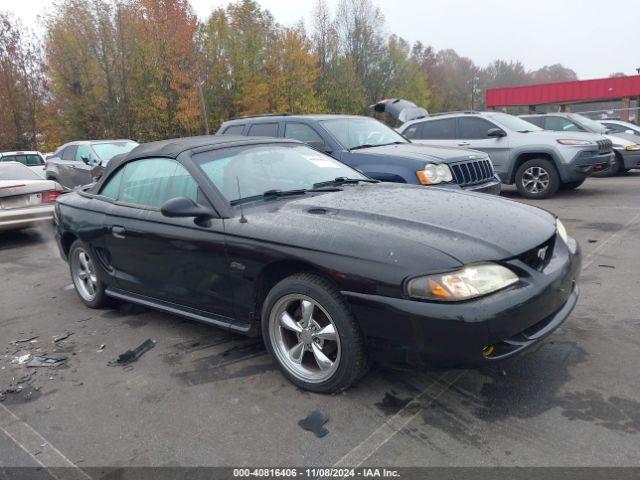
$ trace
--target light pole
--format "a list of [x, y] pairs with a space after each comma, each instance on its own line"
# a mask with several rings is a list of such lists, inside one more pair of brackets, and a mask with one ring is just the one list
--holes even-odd
[[203, 89], [204, 79], [196, 82], [197, 84], [201, 106], [203, 119], [205, 128], [205, 134], [209, 136], [209, 126], [205, 100], [204, 98]]
[[475, 100], [476, 86], [480, 79], [478, 76], [474, 75], [471, 80], [471, 111], [475, 111]]

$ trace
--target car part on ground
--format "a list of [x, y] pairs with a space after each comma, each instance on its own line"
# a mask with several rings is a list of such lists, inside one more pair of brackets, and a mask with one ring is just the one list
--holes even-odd
[[610, 141], [615, 154], [612, 158], [609, 167], [595, 172], [593, 176], [606, 177], [614, 176], [633, 168], [640, 168], [640, 138], [632, 133], [630, 134], [624, 131], [612, 132], [603, 124], [578, 113], [559, 112], [557, 113], [524, 115], [520, 117], [546, 130], [561, 132], [585, 132], [600, 135]]
[[54, 180], [69, 189], [95, 182], [102, 174], [106, 166], [114, 157], [127, 153], [137, 146], [136, 142], [126, 139], [120, 140], [91, 140], [70, 142], [61, 146], [51, 155], [46, 159], [46, 178]]
[[63, 189], [60, 185], [53, 181], [43, 179], [23, 164], [15, 162], [1, 162], [0, 167], [0, 231], [7, 230], [15, 230], [35, 226], [43, 222], [52, 221], [55, 201], [59, 195], [63, 193]]
[[429, 113], [426, 109], [419, 107], [412, 102], [401, 99], [386, 99], [380, 101], [375, 104], [370, 106], [374, 111], [387, 113], [396, 120], [402, 123], [416, 119], [428, 117]]
[[[577, 185], [595, 171], [608, 165], [612, 157], [611, 142], [597, 135], [577, 132], [566, 133], [544, 132], [534, 125], [514, 116], [498, 112], [460, 112], [432, 116], [428, 118], [408, 122], [399, 127], [400, 132], [416, 143], [469, 148], [485, 152], [490, 158], [496, 172], [505, 184], [515, 184], [521, 194], [529, 198], [548, 198], [565, 184]], [[523, 170], [523, 164], [529, 165]]]
[[[217, 134], [232, 135], [254, 135], [290, 138], [302, 141], [322, 152], [326, 153], [373, 178], [383, 181], [469, 190], [494, 194], [500, 194], [500, 181], [495, 173], [489, 156], [481, 152], [459, 148], [448, 148], [413, 144], [393, 130], [380, 122], [368, 117], [344, 115], [265, 115], [241, 118], [225, 122], [221, 126]], [[400, 100], [396, 103], [390, 104], [402, 106], [399, 112], [404, 112], [410, 102]], [[451, 174], [441, 175], [444, 169], [448, 169]]]
[[163, 141], [140, 147], [109, 165], [99, 182], [67, 194], [56, 203], [56, 237], [62, 257], [69, 261], [73, 283], [84, 305], [98, 309], [110, 298], [128, 301], [253, 336], [261, 336], [285, 376], [299, 387], [316, 392], [336, 392], [349, 387], [363, 375], [371, 362], [399, 365], [480, 365], [511, 357], [546, 337], [563, 323], [577, 302], [581, 256], [579, 247], [556, 218], [542, 210], [494, 196], [395, 183], [375, 182], [349, 167], [296, 141], [232, 136], [212, 136]]

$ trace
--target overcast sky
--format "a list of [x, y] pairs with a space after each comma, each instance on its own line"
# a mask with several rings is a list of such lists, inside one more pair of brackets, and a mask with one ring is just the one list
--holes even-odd
[[[536, 69], [544, 65], [560, 63], [575, 70], [581, 79], [604, 77], [615, 71], [633, 75], [640, 64], [638, 41], [640, 33], [640, 0], [538, 0], [525, 2], [520, 0], [374, 0], [384, 13], [387, 32], [398, 34], [411, 41], [419, 40], [438, 49], [452, 48], [483, 66], [496, 59], [518, 60], [524, 63], [527, 69]], [[308, 26], [315, 0], [260, 0], [260, 4], [271, 11], [278, 22], [285, 25], [292, 25], [303, 18]], [[37, 15], [52, 4], [52, 0], [0, 0], [0, 8], [13, 11], [29, 25], [38, 27]], [[230, 3], [225, 0], [190, 0], [199, 18], [205, 19], [214, 7]], [[328, 0], [332, 6], [337, 0]]]

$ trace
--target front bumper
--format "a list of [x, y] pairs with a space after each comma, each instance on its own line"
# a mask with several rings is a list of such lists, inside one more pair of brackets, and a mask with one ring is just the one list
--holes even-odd
[[[475, 300], [456, 303], [426, 302], [349, 292], [344, 293], [363, 333], [369, 356], [373, 361], [389, 365], [409, 365], [421, 367], [431, 365], [454, 367], [480, 365], [510, 357], [528, 348], [548, 335], [564, 322], [576, 304], [579, 294], [577, 283], [581, 266], [581, 254], [576, 242], [570, 248], [557, 237], [552, 257], [542, 271], [535, 270], [518, 258], [502, 262], [518, 274], [521, 281], [512, 288]], [[490, 345], [493, 353], [486, 355], [482, 350]]]
[[463, 189], [461, 190], [498, 195], [501, 193], [501, 182], [500, 178], [496, 174], [492, 179], [486, 182], [481, 183], [462, 187], [455, 183], [437, 185], [437, 187], [455, 189]]
[[628, 151], [624, 149], [616, 149], [620, 154], [623, 160], [623, 168], [628, 169], [635, 169], [640, 168], [640, 151]]
[[589, 151], [585, 150], [576, 155], [567, 166], [567, 168], [561, 170], [560, 175], [563, 182], [579, 181], [584, 179], [594, 173], [606, 170], [609, 166], [614, 157], [613, 151], [602, 153], [595, 151]]
[[45, 205], [43, 206], [37, 206], [22, 208], [0, 210], [0, 231], [15, 230], [35, 226], [44, 221], [50, 221], [53, 217], [54, 205]]

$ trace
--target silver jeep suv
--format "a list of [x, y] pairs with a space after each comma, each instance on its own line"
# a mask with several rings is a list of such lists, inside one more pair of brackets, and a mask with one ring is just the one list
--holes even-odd
[[406, 122], [397, 130], [414, 143], [461, 147], [483, 151], [489, 155], [495, 170], [505, 184], [515, 184], [520, 194], [527, 198], [539, 199], [551, 197], [560, 189], [574, 189], [581, 185], [588, 176], [595, 172], [607, 168], [613, 156], [612, 142], [599, 135], [581, 132], [556, 132], [544, 131], [540, 128], [515, 116], [499, 112], [461, 112], [438, 115]]

